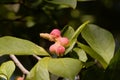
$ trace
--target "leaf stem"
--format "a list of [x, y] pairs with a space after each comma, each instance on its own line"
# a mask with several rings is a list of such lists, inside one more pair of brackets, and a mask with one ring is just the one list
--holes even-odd
[[34, 57], [38, 60], [42, 59], [38, 56], [34, 54], [33, 53], [33, 57]]
[[16, 57], [16, 56], [11, 54], [10, 57], [19, 68], [23, 73], [24, 74], [29, 74], [29, 71], [26, 69], [24, 67]]

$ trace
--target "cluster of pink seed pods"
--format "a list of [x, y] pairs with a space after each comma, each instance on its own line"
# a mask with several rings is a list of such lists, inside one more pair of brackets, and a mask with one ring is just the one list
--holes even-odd
[[40, 36], [44, 38], [51, 40], [49, 41], [53, 41], [56, 42], [49, 47], [49, 51], [53, 54], [57, 54], [57, 56], [63, 56], [63, 55], [65, 51], [65, 47], [67, 47], [69, 43], [69, 41], [67, 37], [62, 37], [61, 35], [61, 31], [58, 29], [54, 29], [49, 33], [51, 34], [45, 33], [41, 33]]

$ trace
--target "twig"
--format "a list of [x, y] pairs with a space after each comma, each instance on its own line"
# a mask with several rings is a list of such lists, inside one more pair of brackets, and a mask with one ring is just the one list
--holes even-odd
[[24, 67], [16, 57], [16, 56], [11, 54], [10, 57], [15, 63], [23, 73], [24, 74], [29, 74], [29, 71], [26, 69]]
[[33, 57], [34, 57], [38, 60], [42, 59], [38, 56], [34, 54], [33, 53]]

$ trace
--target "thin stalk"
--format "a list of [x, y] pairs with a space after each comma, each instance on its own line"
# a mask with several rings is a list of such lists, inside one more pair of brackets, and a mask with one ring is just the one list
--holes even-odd
[[20, 62], [16, 57], [16, 56], [11, 54], [10, 57], [19, 68], [23, 73], [24, 74], [29, 74], [29, 72]]

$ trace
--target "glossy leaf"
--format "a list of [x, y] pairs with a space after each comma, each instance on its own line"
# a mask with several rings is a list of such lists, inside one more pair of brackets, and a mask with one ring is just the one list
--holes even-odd
[[48, 69], [47, 68], [48, 62], [50, 58], [44, 58], [42, 59], [35, 65], [27, 76], [26, 80], [50, 80], [49, 75]]
[[8, 36], [4, 36], [6, 37], [1, 37], [0, 40], [0, 55], [10, 54], [21, 55], [30, 55], [34, 54], [39, 55], [49, 55], [43, 48], [27, 40], [22, 39], [14, 37]]
[[82, 64], [79, 60], [70, 58], [62, 58], [54, 59], [56, 58], [52, 59], [52, 57], [49, 61], [48, 65], [48, 69], [51, 73], [56, 75], [59, 76], [66, 78], [69, 78], [70, 80], [74, 80], [75, 76], [79, 73], [82, 67]]
[[0, 67], [0, 77], [4, 78], [5, 79], [9, 80], [15, 69], [15, 65], [13, 61], [9, 61], [2, 63], [2, 65]]
[[86, 54], [84, 50], [79, 48], [74, 48], [73, 50], [76, 52], [79, 57], [79, 61], [80, 60], [84, 62], [88, 61], [86, 60], [88, 59]]
[[71, 45], [66, 49], [65, 54], [66, 54], [70, 51], [71, 51], [75, 44], [79, 35], [83, 29], [89, 22], [90, 21], [87, 21], [85, 22], [81, 25], [80, 25], [71, 38], [70, 41], [69, 45]]
[[109, 65], [108, 64], [103, 58], [104, 57], [102, 57], [98, 54], [96, 53], [98, 52], [96, 52], [91, 48], [88, 46], [78, 42], [79, 43], [77, 43], [79, 47], [81, 47], [84, 51], [88, 52], [86, 53], [88, 54], [95, 59], [96, 59], [101, 63], [104, 68], [105, 68]]
[[62, 36], [67, 37], [68, 39], [72, 39], [71, 38], [73, 35], [75, 31], [74, 30], [71, 26], [66, 26], [62, 29], [61, 34], [62, 32]]
[[88, 24], [90, 25], [87, 25], [87, 27], [83, 29], [82, 33], [81, 31], [82, 36], [87, 42], [90, 46], [98, 55], [102, 57], [107, 64], [109, 64], [109, 63], [113, 56], [114, 55], [115, 43], [113, 36], [110, 32], [104, 29], [92, 24]]
[[56, 4], [65, 5], [70, 6], [68, 7], [76, 8], [77, 4], [77, 0], [45, 0], [45, 1]]

